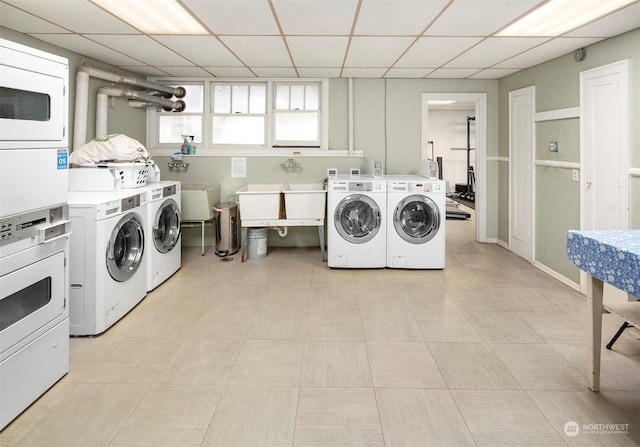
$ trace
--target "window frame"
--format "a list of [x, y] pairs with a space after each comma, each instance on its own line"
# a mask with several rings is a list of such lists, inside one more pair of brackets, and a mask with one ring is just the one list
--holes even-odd
[[[150, 79], [154, 82], [171, 85], [190, 84], [202, 84], [204, 97], [203, 110], [201, 120], [203, 142], [197, 145], [197, 155], [247, 156], [256, 155], [256, 156], [289, 154], [293, 151], [303, 154], [328, 151], [329, 129], [329, 78], [191, 78], [163, 77]], [[212, 138], [213, 122], [213, 92], [216, 84], [246, 85], [255, 83], [266, 84], [265, 145], [236, 144], [213, 144]], [[278, 146], [274, 141], [275, 122], [274, 101], [276, 85], [289, 84], [311, 84], [318, 83], [319, 89], [319, 131], [318, 135], [319, 143], [312, 146], [307, 143], [303, 144], [290, 144]], [[179, 147], [174, 144], [159, 144], [159, 117], [164, 113], [160, 108], [149, 107], [146, 111], [147, 143], [148, 149], [156, 153], [169, 154], [179, 151]]]

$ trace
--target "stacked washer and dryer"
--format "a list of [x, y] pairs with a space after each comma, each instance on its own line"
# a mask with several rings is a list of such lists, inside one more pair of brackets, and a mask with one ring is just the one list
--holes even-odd
[[334, 268], [370, 268], [441, 269], [445, 268], [445, 224], [446, 186], [444, 181], [415, 175], [399, 176], [339, 175], [328, 178], [328, 266]]

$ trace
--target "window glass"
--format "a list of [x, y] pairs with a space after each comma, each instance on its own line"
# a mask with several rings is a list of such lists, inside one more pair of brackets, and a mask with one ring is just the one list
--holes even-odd
[[319, 110], [319, 84], [309, 84], [305, 86], [305, 110]]
[[250, 96], [249, 113], [254, 113], [261, 114], [265, 113], [266, 109], [266, 86], [261, 84], [257, 84], [255, 85], [251, 85], [249, 94]]
[[318, 112], [292, 112], [290, 113], [277, 113], [275, 117], [275, 140], [279, 142], [314, 142], [318, 141]]
[[248, 113], [249, 85], [232, 85], [232, 113]]
[[217, 84], [214, 88], [214, 93], [213, 106], [214, 113], [231, 113], [231, 85], [225, 85]]
[[292, 85], [290, 89], [291, 93], [290, 94], [290, 103], [288, 109], [295, 110], [304, 110], [304, 101], [305, 85]]
[[214, 116], [212, 120], [212, 144], [234, 144], [257, 145], [265, 145], [265, 139], [264, 124], [265, 120], [264, 116], [242, 115], [238, 116], [232, 115]]
[[183, 142], [183, 135], [193, 135], [195, 143], [202, 143], [202, 119], [201, 115], [165, 114], [164, 114], [159, 117], [159, 143], [169, 144], [174, 143], [178, 144]]
[[204, 89], [203, 85], [182, 85], [186, 92], [186, 94], [181, 100], [185, 102], [186, 106], [185, 110], [181, 113], [202, 113], [204, 106]]
[[276, 88], [275, 108], [281, 110], [289, 109], [289, 85], [277, 85]]

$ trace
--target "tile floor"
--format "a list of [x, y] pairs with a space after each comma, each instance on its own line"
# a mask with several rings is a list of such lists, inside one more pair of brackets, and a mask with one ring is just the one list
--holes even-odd
[[[223, 263], [210, 251], [202, 258], [197, 247], [184, 249], [183, 269], [146, 297], [131, 313], [100, 337], [71, 339], [71, 372], [0, 433], [0, 446], [157, 446], [475, 446], [640, 446], [640, 342], [626, 333], [612, 351], [603, 351], [602, 393], [591, 393], [586, 386], [585, 298], [497, 245], [473, 242], [473, 221], [447, 221], [447, 269], [440, 271], [366, 270], [328, 270], [317, 249], [273, 248], [265, 259]], [[604, 315], [604, 337], [607, 341], [621, 323], [611, 315]], [[570, 420], [578, 423], [579, 433], [564, 430]]]

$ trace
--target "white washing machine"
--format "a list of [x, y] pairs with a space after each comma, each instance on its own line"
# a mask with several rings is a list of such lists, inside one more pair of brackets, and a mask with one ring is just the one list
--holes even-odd
[[148, 227], [146, 203], [147, 195], [144, 190], [127, 189], [111, 192], [69, 192], [69, 217], [72, 223], [72, 232], [70, 242], [70, 268], [69, 272], [70, 292], [69, 317], [70, 325], [70, 335], [96, 335], [102, 333], [125, 315], [146, 296], [147, 288], [146, 278], [147, 268], [147, 257], [145, 243], [145, 232]]
[[147, 194], [147, 219], [148, 225], [145, 237], [148, 258], [147, 263], [147, 291], [153, 290], [174, 274], [181, 266], [181, 183], [177, 181], [162, 181], [149, 184], [144, 188]]
[[386, 181], [382, 179], [375, 179], [370, 176], [338, 176], [328, 179], [328, 265], [335, 268], [384, 268], [386, 264]]
[[445, 267], [445, 237], [446, 215], [446, 182], [441, 180], [429, 179], [419, 176], [386, 176], [387, 184], [387, 266], [393, 268], [420, 269], [441, 269]]

